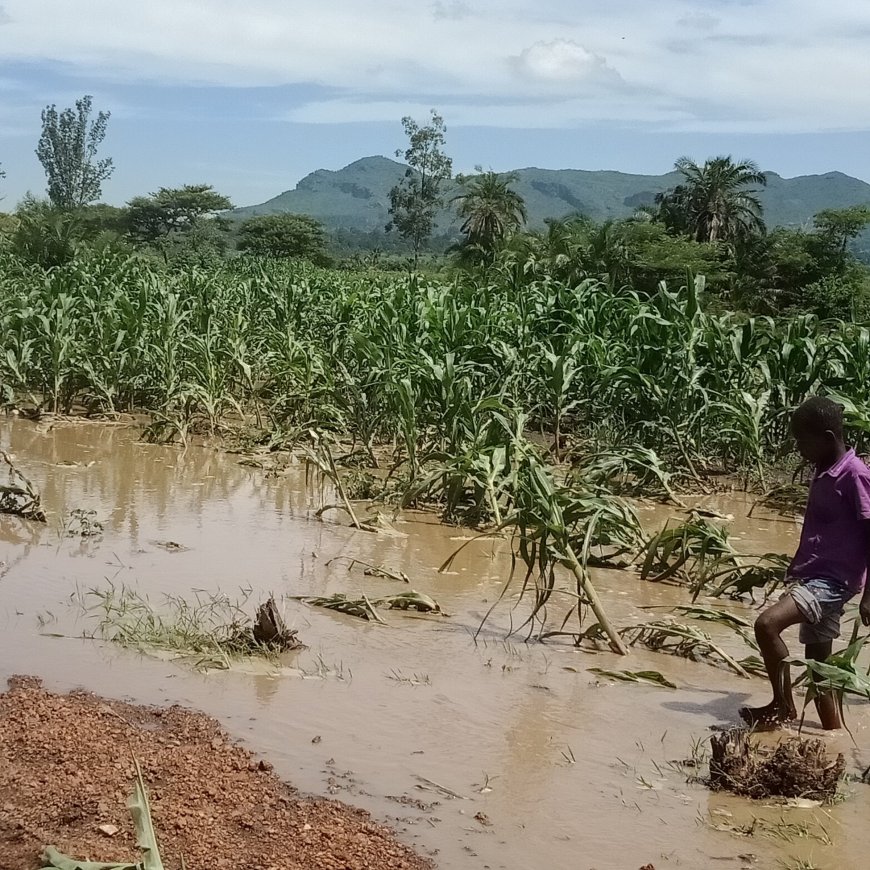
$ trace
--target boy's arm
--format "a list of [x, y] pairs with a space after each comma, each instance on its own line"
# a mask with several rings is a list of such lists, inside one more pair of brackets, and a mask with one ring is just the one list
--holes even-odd
[[[867, 566], [870, 570], [870, 477], [863, 474], [856, 474], [851, 478], [854, 494], [854, 504], [859, 518], [861, 518], [864, 530]], [[859, 613], [862, 623], [866, 626], [870, 626], [870, 583], [865, 582], [864, 591], [859, 606]]]
[[[870, 626], [870, 578], [867, 579], [859, 606], [859, 615], [864, 626]], [[865, 531], [865, 538], [868, 542], [867, 556], [868, 566], [868, 573], [870, 573], [870, 520], [865, 519], [864, 523]]]

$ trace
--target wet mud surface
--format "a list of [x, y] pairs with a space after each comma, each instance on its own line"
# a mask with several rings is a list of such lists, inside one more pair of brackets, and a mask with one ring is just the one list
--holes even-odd
[[[805, 861], [816, 868], [866, 868], [870, 788], [849, 784], [848, 800], [827, 808], [769, 805], [714, 792], [687, 780], [687, 768], [675, 764], [709, 741], [712, 727], [734, 726], [740, 705], [768, 701], [764, 682], [636, 647], [627, 661], [605, 651], [594, 655], [563, 644], [524, 644], [521, 637], [504, 638], [512, 620], [509, 597], [475, 638], [482, 617], [500, 593], [511, 566], [507, 542], [485, 538], [468, 546], [447, 575], [436, 570], [471, 533], [440, 525], [432, 515], [410, 513], [392, 524], [399, 535], [352, 530], [336, 515], [317, 521], [321, 493], [306, 486], [302, 467], [273, 478], [229, 455], [192, 447], [186, 451], [138, 443], [135, 430], [82, 423], [40, 429], [24, 421], [2, 421], [0, 443], [40, 489], [49, 520], [44, 526], [0, 515], [0, 681], [15, 673], [37, 674], [53, 692], [81, 688], [112, 698], [202, 710], [303, 792], [336, 797], [395, 827], [401, 839], [442, 868], [534, 868], [544, 866], [607, 870], [644, 867], [778, 867]], [[386, 626], [287, 600], [283, 617], [307, 648], [284, 655], [277, 666], [263, 661], [213, 673], [78, 637], [93, 626], [74, 601], [90, 588], [129, 585], [159, 604], [163, 596], [218, 592], [249, 597], [251, 608], [268, 596], [384, 597], [409, 589], [399, 581], [365, 574], [338, 557], [351, 557], [407, 574], [413, 589], [435, 599], [451, 618], [385, 611]], [[647, 608], [689, 603], [686, 590], [642, 581], [632, 572], [599, 571], [593, 575], [609, 613], [620, 627], [651, 619]], [[736, 517], [732, 531], [746, 552], [790, 552], [797, 542], [797, 523], [767, 516], [744, 519], [751, 501], [740, 497], [708, 496], [704, 504]], [[854, 738], [817, 732], [814, 712], [808, 714], [808, 733], [845, 756], [847, 771], [860, 771], [870, 764], [869, 707], [853, 703], [848, 712]], [[675, 690], [640, 684], [617, 684], [588, 672], [589, 668], [658, 670], [679, 687]], [[67, 536], [66, 517], [73, 510], [94, 511], [103, 533], [93, 537]], [[657, 505], [639, 506], [649, 528], [659, 526], [674, 511]], [[725, 629], [703, 626], [725, 647], [747, 654]], [[751, 608], [733, 604], [735, 611], [752, 619]]]

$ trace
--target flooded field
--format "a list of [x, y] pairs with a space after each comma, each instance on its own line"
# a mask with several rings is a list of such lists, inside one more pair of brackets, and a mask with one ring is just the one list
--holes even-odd
[[[773, 807], [710, 793], [674, 764], [709, 739], [711, 726], [735, 724], [740, 704], [769, 700], [763, 680], [744, 680], [720, 668], [636, 649], [629, 663], [609, 653], [590, 654], [563, 644], [524, 644], [519, 636], [506, 641], [511, 604], [504, 602], [475, 641], [474, 634], [510, 571], [509, 546], [502, 540], [479, 540], [468, 546], [447, 575], [436, 570], [470, 533], [438, 524], [431, 515], [410, 513], [395, 523], [398, 535], [352, 530], [337, 513], [317, 521], [320, 494], [306, 487], [303, 469], [272, 479], [232, 457], [196, 447], [183, 451], [138, 443], [134, 429], [92, 423], [40, 428], [23, 421], [0, 422], [0, 447], [10, 450], [41, 491], [50, 518], [46, 526], [0, 516], [0, 680], [16, 672], [41, 676], [52, 691], [82, 686], [108, 696], [158, 704], [180, 703], [211, 714], [303, 791], [333, 795], [393, 824], [404, 839], [445, 868], [580, 868], [590, 870], [732, 867], [858, 870], [867, 866], [870, 787], [852, 783], [848, 800], [831, 808]], [[450, 618], [385, 613], [386, 627], [288, 601], [285, 618], [309, 649], [286, 655], [281, 671], [267, 664], [210, 673], [77, 637], [93, 627], [73, 601], [89, 588], [130, 585], [158, 605], [165, 593], [192, 597], [195, 589], [241, 596], [250, 589], [250, 609], [267, 595], [388, 595], [407, 588], [391, 580], [363, 575], [335, 557], [351, 557], [406, 573], [415, 589], [436, 599]], [[631, 572], [597, 572], [595, 578], [609, 612], [619, 626], [650, 617], [641, 606], [687, 603], [685, 590], [642, 582]], [[741, 497], [716, 496], [704, 503], [735, 516], [733, 529], [745, 551], [790, 552], [797, 541], [797, 525], [775, 517], [744, 519], [749, 503]], [[870, 707], [852, 704], [848, 718], [857, 746], [844, 733], [827, 738], [854, 773], [870, 765]], [[597, 681], [589, 667], [661, 670], [679, 689]], [[65, 536], [64, 517], [74, 509], [93, 510], [105, 529], [99, 540]], [[664, 522], [670, 509], [640, 505], [650, 528]], [[713, 627], [711, 633], [732, 646], [734, 637]]]

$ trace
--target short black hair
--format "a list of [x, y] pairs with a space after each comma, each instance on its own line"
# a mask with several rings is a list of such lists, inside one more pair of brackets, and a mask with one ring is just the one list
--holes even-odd
[[826, 397], [813, 396], [804, 401], [795, 411], [792, 418], [792, 428], [804, 432], [819, 433], [830, 431], [836, 436], [842, 438], [844, 425], [844, 410], [843, 406]]

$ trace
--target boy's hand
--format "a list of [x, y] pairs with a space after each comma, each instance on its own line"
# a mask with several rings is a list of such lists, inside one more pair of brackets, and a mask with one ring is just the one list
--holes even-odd
[[859, 613], [864, 626], [870, 626], [870, 598], [866, 594], [862, 599], [859, 606]]

